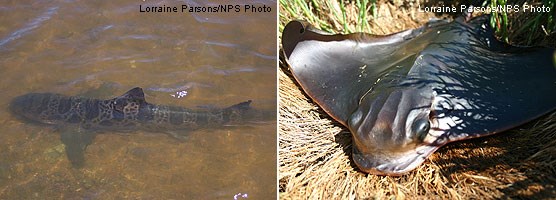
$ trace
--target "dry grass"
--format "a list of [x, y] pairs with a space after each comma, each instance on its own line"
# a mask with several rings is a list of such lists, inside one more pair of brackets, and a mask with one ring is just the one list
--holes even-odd
[[[556, 112], [550, 115], [516, 129], [489, 137], [468, 140], [447, 145], [435, 153], [422, 165], [408, 174], [400, 177], [376, 176], [360, 172], [351, 160], [351, 136], [348, 130], [329, 117], [301, 91], [294, 81], [281, 59], [279, 95], [279, 177], [280, 199], [442, 199], [505, 199], [517, 197], [539, 199], [556, 199]], [[370, 33], [384, 34], [417, 27], [433, 16], [429, 13], [417, 13], [414, 5], [396, 1], [377, 4], [378, 16], [369, 22]], [[301, 15], [283, 10], [284, 5], [292, 7], [296, 3], [281, 1], [280, 31], [289, 20], [301, 17], [322, 28], [328, 24], [328, 28], [337, 32], [351, 32], [362, 28], [357, 26], [358, 14], [346, 15], [346, 26], [342, 25], [340, 19], [334, 17], [332, 9], [339, 9], [336, 5], [345, 4], [336, 2], [326, 2], [317, 9], [310, 8], [316, 4], [311, 1], [308, 5], [309, 11], [319, 19], [310, 19]], [[347, 13], [360, 13], [355, 1], [344, 5]]]

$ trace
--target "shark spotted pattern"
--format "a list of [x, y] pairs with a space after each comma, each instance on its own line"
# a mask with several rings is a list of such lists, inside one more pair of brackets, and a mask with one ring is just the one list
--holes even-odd
[[[83, 153], [87, 145], [91, 143], [96, 133], [100, 131], [124, 131], [143, 130], [168, 133], [177, 138], [185, 138], [183, 131], [221, 126], [229, 123], [240, 122], [250, 107], [251, 100], [247, 101], [222, 109], [203, 109], [197, 110], [174, 106], [152, 104], [145, 101], [143, 90], [137, 86], [122, 95], [115, 98], [105, 100], [49, 93], [30, 93], [14, 98], [10, 104], [10, 111], [21, 118], [35, 122], [55, 125], [62, 130], [61, 139], [65, 145], [68, 157], [74, 166], [82, 166], [84, 161]], [[70, 132], [64, 130], [72, 130]]]

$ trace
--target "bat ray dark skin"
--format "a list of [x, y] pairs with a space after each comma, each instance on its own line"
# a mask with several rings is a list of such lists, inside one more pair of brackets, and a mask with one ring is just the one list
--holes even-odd
[[353, 143], [352, 154], [355, 164], [364, 172], [381, 175], [401, 175], [414, 169], [440, 147], [450, 142], [489, 135], [507, 130], [539, 117], [556, 109], [556, 75], [554, 49], [541, 47], [516, 47], [498, 41], [493, 34], [486, 15], [469, 20], [460, 17], [452, 22], [442, 21], [432, 21], [419, 28], [384, 36], [379, 36], [362, 33], [330, 35], [314, 28], [304, 22], [292, 21], [284, 29], [282, 37], [283, 50], [292, 74], [303, 89], [325, 112], [348, 128], [352, 134]]
[[196, 129], [221, 126], [227, 123], [241, 121], [249, 111], [251, 100], [222, 109], [194, 110], [175, 106], [157, 105], [146, 102], [142, 88], [136, 87], [122, 95], [112, 99], [103, 100], [49, 93], [30, 93], [14, 98], [10, 104], [11, 112], [25, 119], [45, 124], [54, 124], [62, 128], [61, 139], [65, 146], [68, 158], [74, 166], [79, 167], [84, 164], [84, 152], [86, 148], [93, 140], [97, 131], [121, 131], [144, 130], [168, 133], [177, 138], [185, 137], [179, 132]]

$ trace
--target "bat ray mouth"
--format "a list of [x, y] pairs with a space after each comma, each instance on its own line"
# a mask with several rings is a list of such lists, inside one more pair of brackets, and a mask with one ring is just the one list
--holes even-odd
[[367, 173], [378, 175], [399, 176], [405, 174], [414, 169], [422, 163], [424, 162], [427, 157], [440, 147], [434, 146], [424, 145], [404, 152], [380, 152], [362, 153], [355, 145], [353, 148], [353, 159], [355, 163], [359, 168], [361, 170]]

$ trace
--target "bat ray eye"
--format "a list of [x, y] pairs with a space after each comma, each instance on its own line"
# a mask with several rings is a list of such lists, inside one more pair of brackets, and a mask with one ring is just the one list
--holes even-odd
[[430, 121], [429, 123], [428, 119], [420, 119], [415, 121], [414, 121], [412, 126], [412, 130], [420, 141], [424, 140], [430, 129]]

